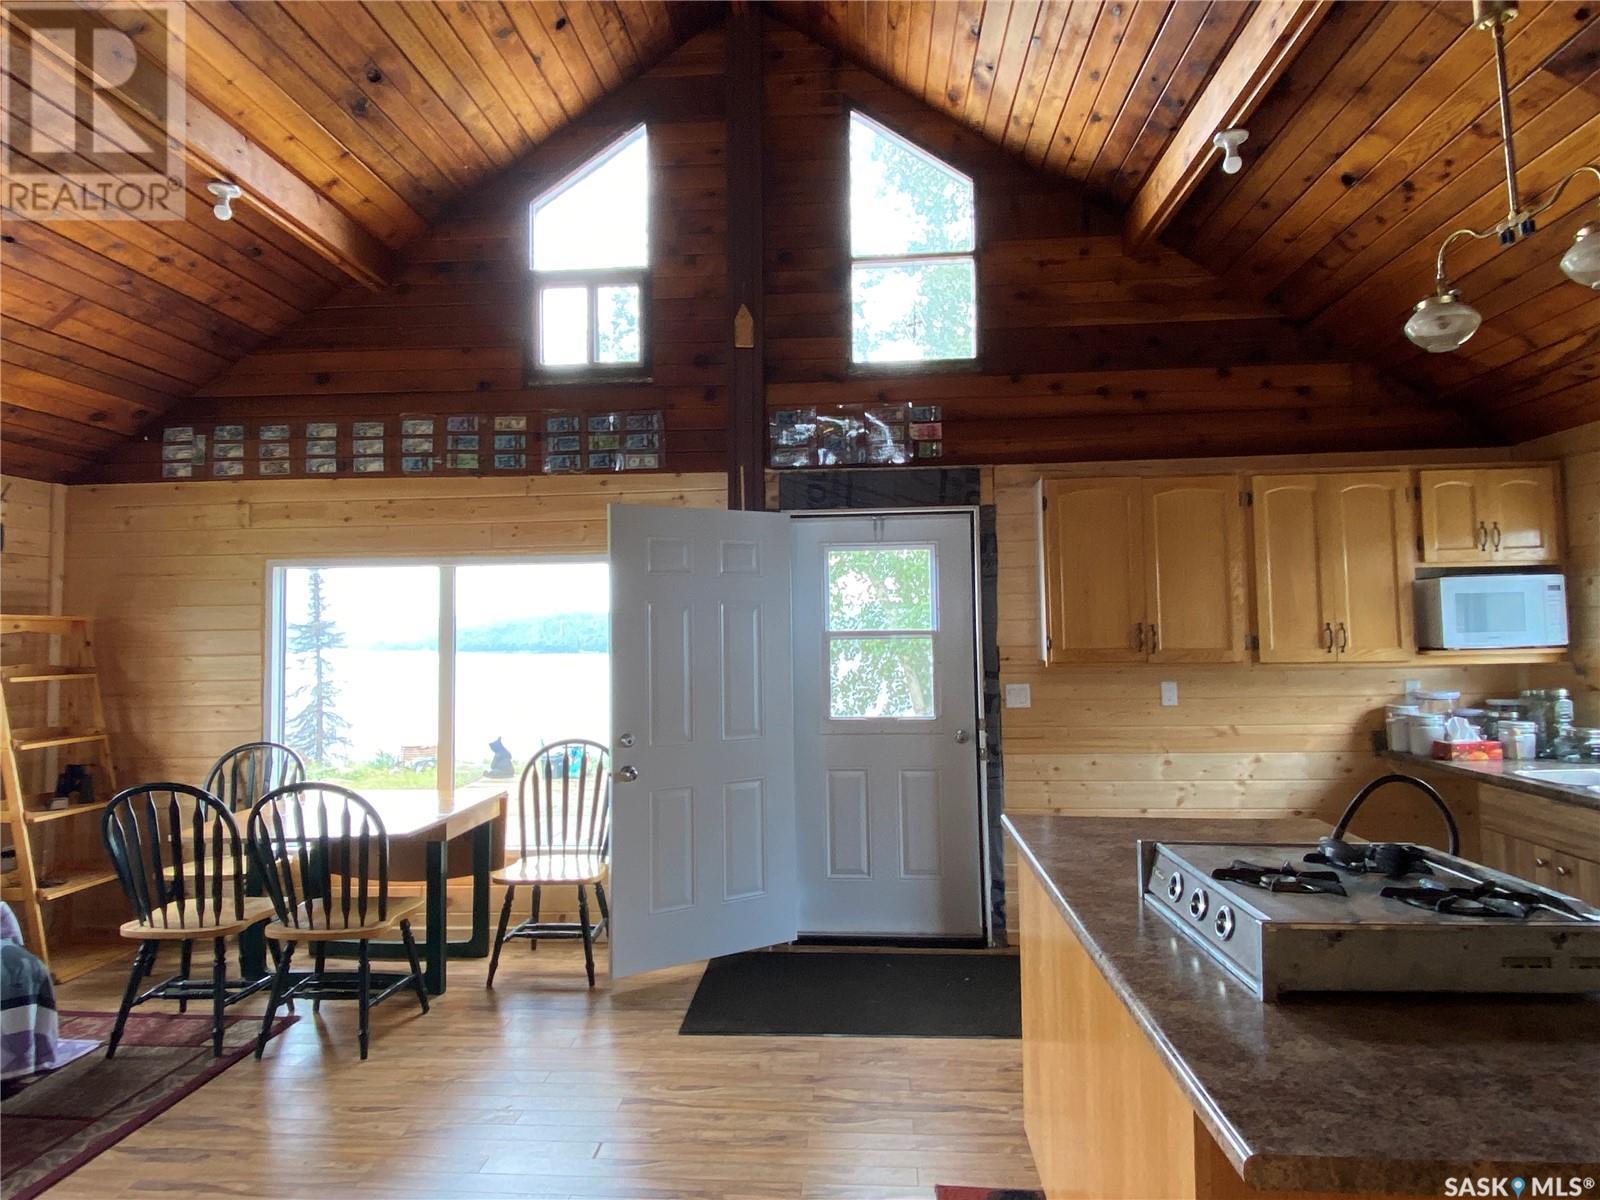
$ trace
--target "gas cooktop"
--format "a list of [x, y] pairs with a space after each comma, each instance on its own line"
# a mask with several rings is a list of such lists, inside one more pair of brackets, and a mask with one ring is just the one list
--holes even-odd
[[1600, 992], [1600, 912], [1573, 898], [1437, 850], [1398, 843], [1321, 844], [1138, 843], [1143, 902], [1267, 1000], [1296, 991], [1419, 991], [1549, 993]]

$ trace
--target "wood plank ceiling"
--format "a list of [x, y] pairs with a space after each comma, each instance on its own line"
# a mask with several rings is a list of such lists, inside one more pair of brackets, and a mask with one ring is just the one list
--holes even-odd
[[[1600, 296], [1567, 280], [1556, 265], [1580, 224], [1600, 218], [1592, 182], [1576, 182], [1533, 240], [1505, 251], [1491, 240], [1453, 248], [1450, 261], [1455, 280], [1486, 323], [1455, 355], [1426, 355], [1400, 333], [1411, 306], [1431, 290], [1434, 256], [1443, 237], [1456, 227], [1492, 225], [1506, 210], [1490, 39], [1470, 26], [1469, 0], [1376, 4], [1340, 0], [1250, 119], [1242, 174], [1209, 173], [1163, 238], [1249, 297], [1267, 300], [1429, 395], [1457, 401], [1492, 434], [1513, 441], [1600, 418]], [[786, 19], [1049, 171], [1064, 173], [1126, 204], [1211, 74], [1250, 7], [1235, 0], [1037, 3], [871, 4], [786, 0], [776, 5]], [[1506, 37], [1523, 196], [1529, 199], [1581, 164], [1600, 162], [1600, 4], [1525, 0]]]
[[[423, 232], [448, 204], [494, 175], [719, 16], [718, 6], [632, 2], [559, 4], [496, 0], [352, 3], [250, 1], [189, 4], [185, 36], [189, 98], [222, 115], [246, 140], [305, 180], [384, 247], [399, 250]], [[68, 478], [349, 282], [343, 272], [243, 201], [231, 223], [212, 219], [206, 175], [190, 167], [186, 221], [26, 221], [1, 208], [4, 390], [0, 429], [6, 471], [43, 478]], [[156, 36], [133, 15], [112, 19], [137, 42]], [[5, 29], [14, 46], [24, 35], [14, 23]]]
[[[1561, 277], [1555, 264], [1592, 203], [1592, 187], [1576, 185], [1534, 241], [1504, 252], [1478, 242], [1451, 256], [1458, 284], [1486, 318], [1479, 335], [1455, 356], [1421, 356], [1399, 334], [1407, 308], [1429, 289], [1432, 253], [1448, 229], [1493, 221], [1503, 210], [1488, 38], [1470, 30], [1468, 0], [1380, 5], [1340, 0], [1251, 119], [1243, 174], [1208, 173], [1164, 239], [1220, 274], [1244, 296], [1269, 300], [1430, 394], [1476, 408], [1491, 435], [1511, 440], [1600, 418], [1600, 299]], [[294, 172], [380, 249], [401, 250], [448, 206], [720, 16], [722, 5], [444, 0], [428, 2], [192, 3], [186, 31], [189, 94], [234, 127], [250, 147]], [[348, 282], [346, 271], [246, 202], [230, 224], [210, 219], [205, 174], [190, 170], [187, 222], [26, 222], [3, 210], [4, 468], [44, 478], [69, 478]], [[1126, 205], [1250, 16], [1245, 0], [968, 0], [940, 3], [781, 0], [769, 10], [1035, 164]], [[1544, 187], [1600, 147], [1600, 6], [1531, 0], [1508, 36], [1525, 193]]]

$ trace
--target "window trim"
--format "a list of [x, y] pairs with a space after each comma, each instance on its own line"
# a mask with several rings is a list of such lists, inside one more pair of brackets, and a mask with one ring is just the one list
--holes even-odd
[[[978, 209], [978, 191], [975, 177], [898, 130], [857, 103], [852, 103], [847, 111], [844, 203], [847, 257], [850, 269], [846, 282], [849, 317], [846, 353], [846, 375], [852, 377], [879, 377], [911, 374], [977, 372], [983, 371], [983, 335], [980, 306], [981, 285], [980, 258], [983, 244]], [[851, 233], [853, 208], [849, 154], [849, 122], [858, 118], [892, 140], [966, 181], [973, 193], [973, 242], [971, 251], [924, 252], [902, 255], [854, 255]], [[973, 277], [973, 352], [971, 357], [885, 361], [858, 361], [854, 359], [855, 333], [853, 294], [855, 270], [858, 266], [885, 266], [938, 261], [971, 261]]]
[[[528, 281], [524, 305], [524, 386], [559, 386], [590, 383], [650, 383], [652, 379], [651, 265], [655, 257], [650, 180], [653, 164], [648, 123], [640, 121], [528, 201], [526, 221], [526, 258]], [[539, 270], [534, 265], [534, 223], [540, 209], [565, 193], [570, 187], [604, 166], [640, 135], [644, 136], [647, 189], [645, 217], [646, 262], [643, 266], [582, 269]], [[588, 291], [589, 362], [573, 364], [546, 364], [541, 361], [541, 294], [546, 288], [584, 286]], [[619, 283], [637, 285], [640, 291], [640, 359], [634, 363], [597, 363], [597, 289]]]
[[289, 569], [328, 569], [362, 567], [407, 567], [430, 566], [438, 569], [440, 584], [437, 637], [439, 665], [436, 719], [438, 734], [434, 786], [443, 797], [454, 798], [456, 681], [455, 572], [461, 566], [583, 565], [607, 563], [605, 554], [435, 555], [357, 557], [343, 556], [269, 559], [266, 564], [264, 636], [262, 737], [283, 742], [286, 699], [280, 665], [287, 648], [285, 577]]

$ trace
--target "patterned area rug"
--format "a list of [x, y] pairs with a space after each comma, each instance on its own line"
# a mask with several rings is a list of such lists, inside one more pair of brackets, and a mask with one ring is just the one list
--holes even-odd
[[938, 1200], [1045, 1200], [1044, 1192], [1028, 1189], [994, 1189], [979, 1187], [936, 1185], [935, 1194]]
[[[30, 1200], [252, 1053], [261, 1018], [242, 1015], [228, 1018], [221, 1058], [211, 1057], [211, 1016], [135, 1012], [130, 1015], [116, 1058], [107, 1061], [102, 1050], [20, 1085], [8, 1084], [0, 1104], [5, 1136], [0, 1141], [0, 1200]], [[62, 1011], [59, 1016], [61, 1038], [109, 1040], [115, 1014]], [[290, 1015], [274, 1022], [273, 1037], [297, 1019]]]

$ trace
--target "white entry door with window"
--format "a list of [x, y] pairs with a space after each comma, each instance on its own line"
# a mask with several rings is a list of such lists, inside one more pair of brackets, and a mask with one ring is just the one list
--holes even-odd
[[969, 513], [800, 516], [793, 522], [795, 712], [799, 927], [802, 934], [974, 938], [983, 932], [983, 906], [973, 523]]
[[984, 930], [973, 513], [800, 515], [611, 506], [613, 773], [611, 970], [614, 977], [792, 940], [799, 933], [913, 937], [978, 937]]

